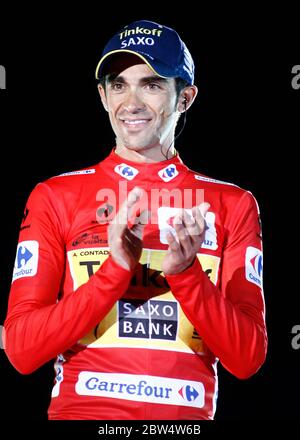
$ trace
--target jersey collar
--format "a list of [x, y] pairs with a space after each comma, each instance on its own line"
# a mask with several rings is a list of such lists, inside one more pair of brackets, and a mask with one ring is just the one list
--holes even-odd
[[138, 180], [146, 180], [169, 183], [170, 182], [176, 182], [176, 180], [181, 180], [179, 176], [186, 173], [188, 169], [183, 163], [179, 155], [177, 155], [169, 159], [164, 161], [151, 163], [137, 162], [125, 159], [116, 154], [114, 147], [108, 157], [102, 162], [106, 169], [109, 168], [114, 174], [116, 179], [118, 175], [122, 179], [131, 181]]

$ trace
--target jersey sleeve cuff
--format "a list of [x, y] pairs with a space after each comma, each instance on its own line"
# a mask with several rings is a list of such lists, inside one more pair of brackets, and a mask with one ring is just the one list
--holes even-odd
[[179, 273], [175, 274], [165, 275], [167, 280], [171, 287], [173, 285], [179, 286], [184, 284], [185, 288], [187, 284], [196, 282], [195, 281], [195, 280], [199, 280], [203, 271], [203, 270], [198, 258], [196, 257], [191, 265], [183, 271]]
[[131, 278], [134, 274], [134, 270], [128, 270], [124, 268], [116, 262], [115, 261], [110, 255], [101, 266], [101, 270], [96, 272], [96, 273], [100, 273], [100, 271], [102, 275], [109, 275], [110, 278], [111, 276], [111, 281], [117, 281], [122, 280], [126, 281], [131, 279]]

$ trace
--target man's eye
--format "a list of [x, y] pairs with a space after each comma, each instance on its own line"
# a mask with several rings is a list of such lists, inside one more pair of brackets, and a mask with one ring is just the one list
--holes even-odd
[[112, 90], [119, 91], [123, 89], [124, 85], [123, 83], [112, 83], [111, 86]]
[[156, 83], [148, 83], [146, 87], [150, 90], [159, 90], [160, 88], [160, 86]]

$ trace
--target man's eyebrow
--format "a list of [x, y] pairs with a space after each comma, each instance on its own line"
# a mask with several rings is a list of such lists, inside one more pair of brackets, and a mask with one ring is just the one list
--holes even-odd
[[125, 78], [120, 75], [118, 75], [114, 73], [107, 75], [107, 79], [106, 79], [108, 83], [111, 83], [116, 81], [117, 82], [121, 82], [125, 83]]
[[[138, 81], [141, 83], [148, 83], [153, 82], [166, 83], [168, 82], [168, 78], [164, 78], [157, 75], [152, 75], [150, 76], [143, 77]], [[126, 81], [126, 79], [121, 75], [114, 74], [110, 74], [109, 76], [108, 74], [107, 81], [109, 83], [116, 82], [125, 83]]]
[[157, 75], [150, 75], [152, 76], [143, 77], [140, 81], [145, 83], [150, 82], [154, 82], [167, 83], [169, 79], [161, 77]]

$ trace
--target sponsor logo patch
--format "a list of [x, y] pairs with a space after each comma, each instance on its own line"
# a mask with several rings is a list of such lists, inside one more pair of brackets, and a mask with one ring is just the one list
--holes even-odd
[[165, 301], [152, 299], [148, 301], [130, 300], [118, 300], [118, 307], [119, 337], [169, 340], [173, 341], [176, 340], [178, 325], [178, 305], [177, 301]]
[[68, 176], [77, 175], [82, 175], [93, 174], [97, 171], [94, 169], [88, 169], [86, 170], [81, 170], [69, 172], [63, 173], [57, 176], [53, 176], [56, 177]]
[[[180, 210], [179, 208], [165, 207], [158, 207], [158, 222], [160, 233], [160, 241], [164, 244], [168, 244], [166, 236], [167, 236], [167, 232], [171, 232], [175, 237], [176, 235], [174, 224], [174, 219], [176, 215]], [[204, 241], [201, 247], [205, 249], [215, 250], [218, 248], [217, 239], [217, 233], [215, 225], [215, 214], [211, 211], [207, 212], [205, 217], [206, 225], [207, 229], [206, 229]], [[186, 209], [187, 213], [191, 216], [191, 209]]]
[[113, 206], [107, 203], [105, 203], [99, 207], [96, 212], [97, 223], [102, 224], [108, 223], [113, 219], [115, 215], [114, 208]]
[[20, 278], [27, 277], [31, 277], [36, 275], [38, 266], [39, 242], [33, 240], [24, 241], [19, 243], [17, 249], [12, 281], [12, 282]]
[[195, 174], [194, 176], [196, 180], [199, 180], [212, 183], [228, 185], [234, 186], [238, 186], [234, 184], [229, 182], [219, 180], [211, 178], [208, 177]]
[[114, 168], [114, 171], [120, 175], [128, 180], [132, 180], [138, 174], [138, 170], [126, 164], [123, 163], [118, 165]]
[[205, 401], [205, 389], [203, 383], [190, 380], [184, 380], [164, 377], [139, 375], [93, 372], [84, 371], [79, 374], [75, 389], [77, 394], [82, 395], [113, 398], [134, 401], [172, 405], [177, 405], [190, 407], [203, 408]]
[[176, 177], [179, 173], [177, 169], [175, 164], [170, 164], [169, 166], [164, 168], [157, 172], [159, 176], [163, 181], [168, 182]]
[[72, 246], [75, 247], [82, 244], [87, 245], [91, 245], [100, 244], [104, 243], [107, 244], [107, 239], [103, 239], [99, 234], [87, 233], [87, 232], [82, 234], [74, 240], [73, 239]]
[[[130, 282], [129, 290], [134, 296], [129, 295], [118, 300], [108, 313], [90, 332], [80, 339], [79, 343], [91, 348], [108, 347], [125, 347], [169, 350], [190, 353], [203, 353], [202, 341], [182, 311], [180, 305], [173, 296], [169, 286], [161, 270], [161, 265], [165, 255], [165, 250], [144, 249], [141, 257], [137, 272]], [[68, 259], [69, 267], [73, 281], [74, 291], [80, 286], [88, 281], [90, 277], [94, 274], [109, 256], [109, 248], [98, 247], [92, 248], [75, 249], [68, 251]], [[204, 254], [196, 254], [204, 271], [212, 282], [217, 286], [220, 262], [220, 257]], [[149, 287], [151, 287], [152, 297], [148, 297]]]
[[250, 282], [254, 283], [260, 287], [262, 287], [262, 283], [263, 261], [263, 256], [261, 250], [251, 246], [248, 246], [246, 252], [245, 263], [246, 279]]

